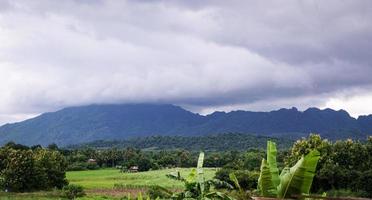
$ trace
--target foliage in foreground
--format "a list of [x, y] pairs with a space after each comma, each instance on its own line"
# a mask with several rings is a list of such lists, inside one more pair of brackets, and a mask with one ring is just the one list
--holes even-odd
[[276, 156], [277, 152], [275, 143], [268, 141], [267, 146], [267, 160], [263, 159], [262, 161], [261, 170], [260, 176], [258, 182], [258, 187], [259, 193], [263, 196], [268, 197], [289, 198], [295, 195], [309, 194], [316, 168], [320, 155], [320, 153], [316, 150], [312, 150], [306, 155], [301, 157], [301, 158], [292, 168], [286, 167], [282, 170], [280, 176], [276, 161]]
[[0, 149], [0, 189], [11, 192], [20, 192], [40, 190], [46, 190], [54, 188], [60, 189], [67, 184], [67, 180], [65, 178], [65, 173], [67, 166], [67, 164], [62, 154], [57, 151], [48, 149], [44, 149], [40, 147], [30, 148], [12, 143], [9, 143]]
[[251, 193], [247, 190], [245, 190], [241, 187], [237, 178], [234, 173], [232, 173], [229, 175], [231, 182], [232, 180], [236, 188], [236, 190], [234, 190], [231, 192], [233, 196], [237, 198], [239, 200], [243, 200], [252, 199], [251, 197]]
[[236, 185], [232, 179], [230, 174], [232, 174], [233, 173], [240, 186], [243, 190], [253, 190], [257, 188], [257, 181], [259, 177], [259, 172], [255, 171], [243, 170], [234, 170], [226, 168], [222, 168], [217, 171], [215, 175], [215, 178], [228, 183], [232, 185]]
[[370, 137], [365, 141], [341, 140], [333, 142], [321, 138], [320, 135], [312, 134], [307, 138], [303, 138], [294, 143], [289, 155], [286, 159], [286, 163], [290, 165], [294, 164], [301, 156], [306, 154], [315, 149], [319, 151], [321, 155], [317, 167], [312, 189], [312, 192], [317, 193], [327, 192], [330, 197], [335, 192], [328, 192], [329, 191], [351, 191], [349, 195], [372, 198], [372, 137]]
[[216, 191], [211, 191], [211, 187], [218, 184], [220, 185], [223, 184], [227, 187], [230, 187], [232, 190], [232, 186], [227, 183], [221, 181], [215, 180], [205, 180], [204, 175], [203, 169], [204, 153], [202, 152], [199, 156], [198, 161], [197, 168], [192, 170], [192, 171], [187, 178], [182, 177], [178, 171], [176, 174], [169, 174], [168, 177], [177, 180], [184, 182], [185, 186], [184, 191], [177, 193], [171, 194], [171, 199], [178, 200], [188, 199], [191, 200], [195, 199], [200, 200], [216, 199], [225, 200], [232, 200], [235, 199], [222, 192]]

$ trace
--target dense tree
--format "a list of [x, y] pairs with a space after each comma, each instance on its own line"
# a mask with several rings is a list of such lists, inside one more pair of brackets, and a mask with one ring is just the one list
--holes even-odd
[[12, 145], [6, 145], [0, 149], [0, 185], [2, 189], [15, 192], [19, 192], [55, 188], [61, 188], [68, 183], [65, 177], [65, 173], [67, 164], [62, 154], [56, 151], [48, 150], [40, 148], [30, 149], [11, 144]]
[[65, 185], [67, 184], [67, 180], [65, 178], [65, 172], [67, 167], [67, 163], [65, 160], [64, 156], [57, 151], [52, 151], [44, 149], [38, 149], [33, 153], [34, 157], [36, 168], [40, 170], [43, 175], [45, 179], [43, 182], [47, 185], [43, 188], [55, 187], [60, 189]]
[[317, 149], [321, 154], [313, 184], [312, 191], [317, 192], [325, 191], [333, 189], [348, 189], [355, 192], [360, 192], [360, 190], [367, 192], [369, 196], [372, 195], [372, 191], [368, 188], [364, 187], [370, 181], [364, 177], [368, 177], [368, 174], [372, 165], [372, 150], [371, 146], [372, 142], [371, 138], [364, 142], [349, 140], [342, 140], [331, 143], [330, 141], [322, 139], [319, 135], [312, 134], [308, 138], [304, 138], [294, 143], [294, 144], [286, 160], [286, 162], [291, 164], [302, 155], [306, 154], [312, 149]]
[[11, 191], [27, 191], [32, 190], [39, 181], [43, 179], [40, 177], [44, 174], [39, 174], [41, 169], [35, 168], [35, 162], [33, 159], [33, 154], [31, 150], [24, 150], [14, 149], [6, 147], [6, 148], [0, 150], [1, 158], [1, 168], [0, 175], [2, 178], [3, 183], [1, 184], [6, 190]]

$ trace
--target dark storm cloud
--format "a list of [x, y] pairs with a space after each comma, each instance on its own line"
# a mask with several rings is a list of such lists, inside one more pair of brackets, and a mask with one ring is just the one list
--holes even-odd
[[276, 1], [121, 1], [107, 0], [88, 1], [82, 0], [52, 1], [46, 0], [20, 1], [0, 1], [0, 77], [2, 81], [0, 85], [0, 123], [35, 114], [68, 106], [96, 103], [155, 102], [174, 103], [186, 106], [196, 111], [219, 109], [242, 108], [264, 110], [288, 106], [324, 106], [331, 102], [339, 103], [339, 98], [368, 95], [372, 84], [372, 46], [372, 2], [367, 0], [323, 1], [318, 0]]

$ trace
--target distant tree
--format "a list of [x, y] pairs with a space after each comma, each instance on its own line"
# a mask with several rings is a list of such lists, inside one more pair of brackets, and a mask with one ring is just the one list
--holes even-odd
[[29, 148], [33, 149], [31, 150], [42, 149], [42, 146], [40, 145], [34, 145]]
[[11, 141], [11, 142], [6, 143], [4, 146], [4, 147], [13, 149], [22, 150], [28, 150], [29, 148], [30, 147], [21, 144], [17, 144]]
[[260, 165], [263, 158], [265, 158], [265, 152], [263, 151], [248, 151], [244, 156], [244, 169], [246, 169], [252, 171], [252, 170], [259, 171]]
[[50, 144], [46, 147], [50, 150], [53, 150], [58, 151], [59, 149], [58, 145], [54, 143]]

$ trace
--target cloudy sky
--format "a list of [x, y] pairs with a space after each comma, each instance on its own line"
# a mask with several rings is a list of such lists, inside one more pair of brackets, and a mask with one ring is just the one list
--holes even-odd
[[22, 120], [47, 111], [54, 111], [63, 107], [96, 103], [161, 102], [181, 105], [193, 111], [205, 114], [217, 110], [234, 110], [238, 109], [266, 111], [283, 107], [297, 107], [301, 110], [311, 107], [345, 109], [353, 116], [372, 113], [372, 0], [301, 0], [273, 1], [249, 0], [173, 1], [71, 0], [60, 1], [48, 0], [0, 0], [0, 124]]

